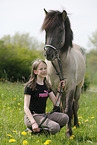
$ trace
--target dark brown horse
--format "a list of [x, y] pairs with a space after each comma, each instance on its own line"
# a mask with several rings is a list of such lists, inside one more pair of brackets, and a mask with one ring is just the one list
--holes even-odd
[[53, 11], [47, 12], [45, 9], [46, 16], [44, 20], [44, 22], [42, 26], [42, 30], [45, 30], [46, 34], [45, 46], [46, 54], [48, 69], [48, 79], [50, 79], [51, 84], [54, 91], [56, 93], [59, 81], [60, 81], [53, 66], [52, 65], [51, 61], [53, 60], [53, 61], [57, 69], [58, 67], [58, 65], [56, 61], [56, 53], [60, 59], [62, 69], [63, 77], [67, 79], [66, 88], [63, 93], [62, 98], [62, 107], [65, 113], [67, 113], [69, 117], [69, 122], [67, 126], [67, 135], [68, 137], [72, 135], [71, 120], [74, 113], [74, 125], [79, 126], [78, 121], [78, 117], [77, 113], [78, 109], [78, 101], [80, 97], [81, 92], [81, 88], [83, 84], [84, 80], [85, 70], [85, 54], [81, 47], [77, 45], [72, 43], [73, 37], [73, 32], [72, 32], [70, 23], [69, 19], [65, 10], [62, 12], [57, 11]]

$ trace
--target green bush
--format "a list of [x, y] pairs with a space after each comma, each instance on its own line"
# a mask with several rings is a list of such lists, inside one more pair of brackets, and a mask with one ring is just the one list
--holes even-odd
[[23, 81], [27, 81], [28, 78], [31, 72], [31, 64], [33, 60], [34, 62], [34, 60], [39, 58], [43, 59], [43, 55], [42, 50], [40, 50], [33, 49], [22, 47], [23, 48], [18, 47], [14, 47], [16, 46], [10, 43], [4, 44], [4, 42], [2, 41], [0, 41], [0, 78], [2, 79], [6, 79], [10, 81], [18, 81], [16, 80]]

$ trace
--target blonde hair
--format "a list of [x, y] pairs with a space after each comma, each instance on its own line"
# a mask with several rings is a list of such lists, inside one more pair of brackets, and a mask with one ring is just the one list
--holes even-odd
[[[41, 62], [45, 64], [46, 64], [47, 67], [47, 65], [45, 61], [41, 60], [37, 60], [32, 64], [32, 68], [30, 78], [28, 82], [25, 84], [29, 87], [32, 88], [33, 91], [36, 87], [37, 76], [34, 72], [35, 69], [36, 71], [38, 67]], [[50, 85], [46, 79], [45, 77], [44, 80], [44, 81], [46, 85], [48, 88], [49, 89], [50, 89]]]

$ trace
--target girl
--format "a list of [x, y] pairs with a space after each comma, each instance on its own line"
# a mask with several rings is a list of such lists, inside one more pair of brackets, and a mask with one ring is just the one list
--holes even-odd
[[[31, 77], [29, 81], [26, 85], [24, 92], [25, 96], [24, 101], [24, 108], [25, 116], [24, 120], [26, 125], [29, 129], [33, 130], [33, 132], [39, 132], [40, 130], [39, 126], [44, 119], [46, 114], [45, 111], [47, 98], [49, 97], [53, 104], [57, 106], [58, 106], [57, 104], [59, 103], [60, 99], [60, 97], [56, 105], [56, 101], [59, 94], [58, 92], [56, 98], [48, 83], [46, 79], [47, 73], [47, 66], [46, 62], [42, 60], [38, 60], [33, 63], [32, 68]], [[55, 112], [51, 114], [50, 114], [43, 124], [40, 126], [43, 128], [48, 128], [49, 132], [54, 135], [55, 134], [60, 131], [60, 128], [63, 127], [68, 123], [69, 119], [67, 115], [63, 113]], [[62, 89], [63, 89], [65, 85], [64, 81], [59, 82], [58, 91], [60, 91], [61, 84], [62, 82]]]

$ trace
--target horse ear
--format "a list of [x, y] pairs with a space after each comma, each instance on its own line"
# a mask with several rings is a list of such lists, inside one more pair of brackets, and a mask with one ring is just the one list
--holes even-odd
[[44, 7], [45, 14], [47, 14], [48, 13]]
[[63, 18], [64, 22], [67, 16], [67, 13], [64, 9], [62, 13]]

